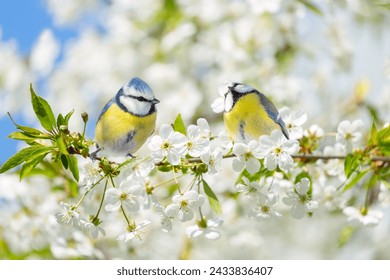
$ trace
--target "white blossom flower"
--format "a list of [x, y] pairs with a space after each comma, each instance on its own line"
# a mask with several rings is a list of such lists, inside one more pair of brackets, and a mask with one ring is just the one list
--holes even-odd
[[130, 223], [127, 228], [127, 232], [126, 232], [118, 237], [117, 240], [123, 241], [126, 243], [136, 237], [141, 240], [141, 234], [145, 233], [143, 231], [143, 229], [152, 222], [148, 221], [150, 220], [144, 220], [136, 224], [134, 221], [134, 223]]
[[152, 137], [149, 144], [149, 148], [153, 153], [153, 157], [155, 161], [162, 161], [166, 157], [169, 163], [173, 165], [177, 165], [180, 163], [181, 159], [185, 154], [187, 149], [186, 148], [187, 138], [182, 134], [173, 130], [172, 126], [167, 124], [163, 124], [160, 128], [159, 134]]
[[89, 233], [92, 237], [93, 239], [97, 239], [97, 238], [100, 232], [103, 235], [105, 235], [105, 232], [103, 228], [98, 225], [96, 225], [93, 223], [89, 221], [85, 221], [83, 220], [82, 222], [84, 227]]
[[303, 135], [309, 138], [314, 138], [318, 139], [323, 137], [324, 135], [324, 131], [320, 126], [316, 124], [312, 124], [308, 129], [304, 130]]
[[226, 91], [226, 83], [222, 84], [218, 87], [219, 97], [214, 100], [211, 105], [212, 111], [216, 113], [220, 113], [224, 111], [225, 106], [224, 101], [224, 95]]
[[206, 152], [209, 148], [209, 139], [205, 138], [200, 127], [195, 125], [189, 125], [187, 129], [187, 144], [186, 142], [187, 149], [188, 154], [193, 157], [200, 157], [200, 155]]
[[231, 137], [228, 134], [226, 130], [224, 130], [219, 133], [218, 138], [221, 143], [221, 147], [226, 150], [229, 151], [233, 148], [233, 141]]
[[283, 202], [287, 205], [292, 207], [292, 216], [297, 219], [303, 218], [306, 213], [310, 213], [314, 211], [314, 210], [318, 208], [318, 202], [311, 199], [307, 193], [310, 187], [310, 181], [306, 178], [301, 178], [303, 179], [294, 186], [296, 191], [291, 191], [287, 192], [287, 197], [283, 197]]
[[99, 172], [101, 171], [98, 165], [98, 161], [92, 161], [91, 159], [87, 159], [87, 160], [83, 165], [81, 169], [81, 178], [80, 183], [85, 186], [86, 189], [88, 189], [95, 184], [102, 178], [102, 174]]
[[378, 224], [382, 218], [383, 216], [383, 212], [369, 209], [365, 211], [367, 212], [365, 213], [360, 209], [358, 209], [354, 207], [347, 207], [343, 209], [343, 213], [348, 216], [348, 221], [351, 222], [358, 222], [364, 225], [365, 226], [374, 226]]
[[326, 186], [323, 191], [323, 199], [325, 208], [331, 211], [338, 209], [343, 206], [344, 202], [340, 196], [340, 195], [337, 190], [337, 188], [331, 185], [327, 186]]
[[259, 163], [260, 154], [258, 142], [252, 139], [248, 144], [242, 143], [235, 143], [233, 147], [233, 153], [237, 156], [233, 160], [232, 164], [233, 166], [233, 170], [237, 172], [241, 172], [245, 168], [249, 173], [253, 174], [257, 172], [260, 168], [260, 161]]
[[134, 159], [134, 161], [133, 161], [122, 170], [122, 173], [127, 174], [129, 175], [126, 178], [127, 181], [140, 181], [145, 182], [151, 171], [156, 167], [151, 159], [145, 159], [137, 160], [139, 159]]
[[140, 184], [130, 185], [130, 182], [126, 181], [121, 181], [119, 188], [112, 188], [106, 191], [106, 202], [105, 211], [115, 211], [119, 210], [121, 206], [124, 207], [131, 212], [137, 212], [140, 206], [138, 198], [141, 194], [142, 190], [142, 185]]
[[[340, 180], [344, 180], [345, 176], [344, 169], [344, 163], [342, 160], [338, 159], [330, 159], [323, 163], [318, 163], [323, 166], [324, 171], [330, 176], [338, 176]], [[323, 153], [325, 156], [344, 155], [345, 153], [345, 147], [341, 144], [336, 142], [334, 146], [326, 146], [324, 149]]]
[[176, 217], [176, 213], [168, 213], [172, 215], [170, 216], [169, 217], [166, 213], [166, 208], [159, 203], [155, 203], [157, 204], [153, 204], [155, 210], [159, 215], [160, 219], [160, 223], [162, 231], [168, 233], [166, 232], [170, 232], [172, 229], [172, 222], [175, 217]]
[[[160, 221], [163, 233], [164, 232], [170, 232], [172, 229], [172, 221], [175, 217], [176, 215], [177, 214], [169, 211], [169, 210], [167, 211], [162, 211], [160, 214]], [[168, 216], [166, 212], [169, 212], [167, 213], [172, 215], [173, 216]]]
[[73, 226], [78, 227], [80, 224], [80, 216], [78, 212], [74, 209], [74, 206], [68, 204], [63, 202], [60, 202], [60, 206], [62, 207], [62, 211], [55, 214], [57, 221], [60, 224], [70, 224]]
[[262, 135], [259, 139], [259, 143], [260, 157], [265, 158], [264, 163], [268, 170], [275, 170], [277, 166], [283, 171], [287, 172], [291, 169], [294, 163], [291, 155], [299, 151], [299, 145], [298, 141], [293, 139], [287, 140], [283, 134], [280, 130], [273, 130], [270, 136], [268, 135]]
[[244, 197], [252, 201], [256, 200], [260, 192], [260, 186], [259, 182], [253, 181], [252, 183], [247, 177], [243, 177], [242, 179], [244, 182], [236, 185], [237, 191], [243, 195], [244, 195]]
[[280, 109], [280, 115], [284, 122], [288, 131], [290, 140], [291, 139], [300, 139], [303, 135], [303, 130], [302, 126], [307, 120], [307, 115], [303, 111], [293, 112], [288, 108], [284, 107]]
[[183, 194], [175, 195], [172, 199], [173, 203], [168, 205], [165, 210], [166, 217], [172, 217], [176, 216], [183, 222], [191, 220], [194, 216], [193, 211], [201, 206], [205, 202], [205, 197], [194, 190], [190, 190]]
[[193, 225], [186, 228], [186, 233], [188, 237], [192, 238], [200, 236], [202, 236], [209, 240], [215, 240], [219, 239], [221, 235], [220, 234], [216, 229], [218, 227], [222, 224], [222, 220], [218, 219], [220, 218], [217, 218], [213, 219], [209, 219], [198, 221], [196, 225]]
[[208, 168], [208, 173], [211, 175], [215, 175], [221, 172], [221, 165], [223, 157], [223, 153], [221, 149], [217, 148], [215, 150], [211, 151], [210, 150], [204, 153], [200, 156], [201, 161], [206, 164], [207, 164]]
[[336, 141], [344, 145], [346, 148], [347, 153], [353, 152], [352, 151], [353, 147], [359, 142], [362, 137], [362, 132], [361, 132], [363, 124], [363, 120], [357, 119], [359, 120], [356, 120], [351, 123], [350, 121], [346, 120], [342, 121], [337, 128]]
[[141, 194], [141, 200], [143, 201], [143, 205], [144, 209], [149, 209], [153, 206], [157, 206], [160, 205], [158, 201], [158, 199], [154, 193], [154, 187], [149, 181], [147, 179], [144, 185], [143, 190]]
[[199, 118], [198, 120], [197, 118], [197, 125], [200, 129], [200, 138], [210, 140], [211, 134], [210, 126], [209, 125], [207, 120], [203, 118]]
[[223, 97], [219, 97], [217, 98], [213, 101], [211, 105], [212, 111], [216, 113], [220, 113], [224, 111], [224, 99]]
[[250, 215], [258, 219], [258, 220], [265, 221], [269, 220], [272, 218], [280, 217], [281, 215], [280, 213], [275, 210], [275, 205], [278, 203], [279, 199], [277, 194], [273, 192], [268, 192], [270, 193], [260, 193], [257, 195], [257, 199], [254, 204], [251, 208], [252, 212]]

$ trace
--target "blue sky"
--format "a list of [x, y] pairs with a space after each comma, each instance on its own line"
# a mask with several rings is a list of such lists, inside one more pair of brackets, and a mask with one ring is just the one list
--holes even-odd
[[[7, 41], [11, 40], [16, 41], [20, 54], [28, 54], [41, 32], [46, 28], [50, 28], [54, 33], [57, 39], [63, 42], [76, 34], [75, 31], [70, 28], [57, 27], [53, 25], [53, 21], [44, 4], [43, 0], [14, 0], [10, 1], [0, 1], [0, 28], [2, 31], [1, 41]], [[16, 152], [16, 147], [17, 141], [13, 140], [7, 138], [8, 134], [14, 131], [14, 126], [8, 117], [0, 118], [0, 163], [2, 163], [13, 154]], [[0, 108], [3, 110], [7, 111], [7, 108]], [[17, 121], [18, 116], [15, 116]]]

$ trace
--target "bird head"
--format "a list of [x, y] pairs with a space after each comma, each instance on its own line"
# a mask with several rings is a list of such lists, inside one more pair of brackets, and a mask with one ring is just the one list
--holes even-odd
[[155, 105], [161, 102], [155, 98], [153, 91], [148, 84], [139, 78], [136, 77], [132, 79], [125, 85], [122, 88], [118, 93], [118, 100], [125, 109], [129, 112], [134, 114], [143, 116], [155, 111]]

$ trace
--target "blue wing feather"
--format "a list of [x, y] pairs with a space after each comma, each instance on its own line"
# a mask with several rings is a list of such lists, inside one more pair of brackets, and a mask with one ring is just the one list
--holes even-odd
[[276, 122], [281, 128], [282, 132], [286, 137], [288, 140], [289, 138], [289, 137], [287, 129], [284, 122], [280, 116], [280, 115], [277, 109], [274, 105], [265, 95], [260, 92], [257, 91], [260, 97], [261, 103], [266, 111], [270, 118]]
[[103, 108], [98, 118], [98, 119], [97, 123], [100, 120], [103, 115], [115, 102], [115, 97], [114, 97], [110, 100], [109, 100]]

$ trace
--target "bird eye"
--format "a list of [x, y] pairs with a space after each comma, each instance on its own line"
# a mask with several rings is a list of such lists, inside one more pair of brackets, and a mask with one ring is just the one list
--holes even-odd
[[138, 96], [134, 98], [137, 99], [139, 101], [145, 102], [149, 102], [151, 101], [141, 96]]

